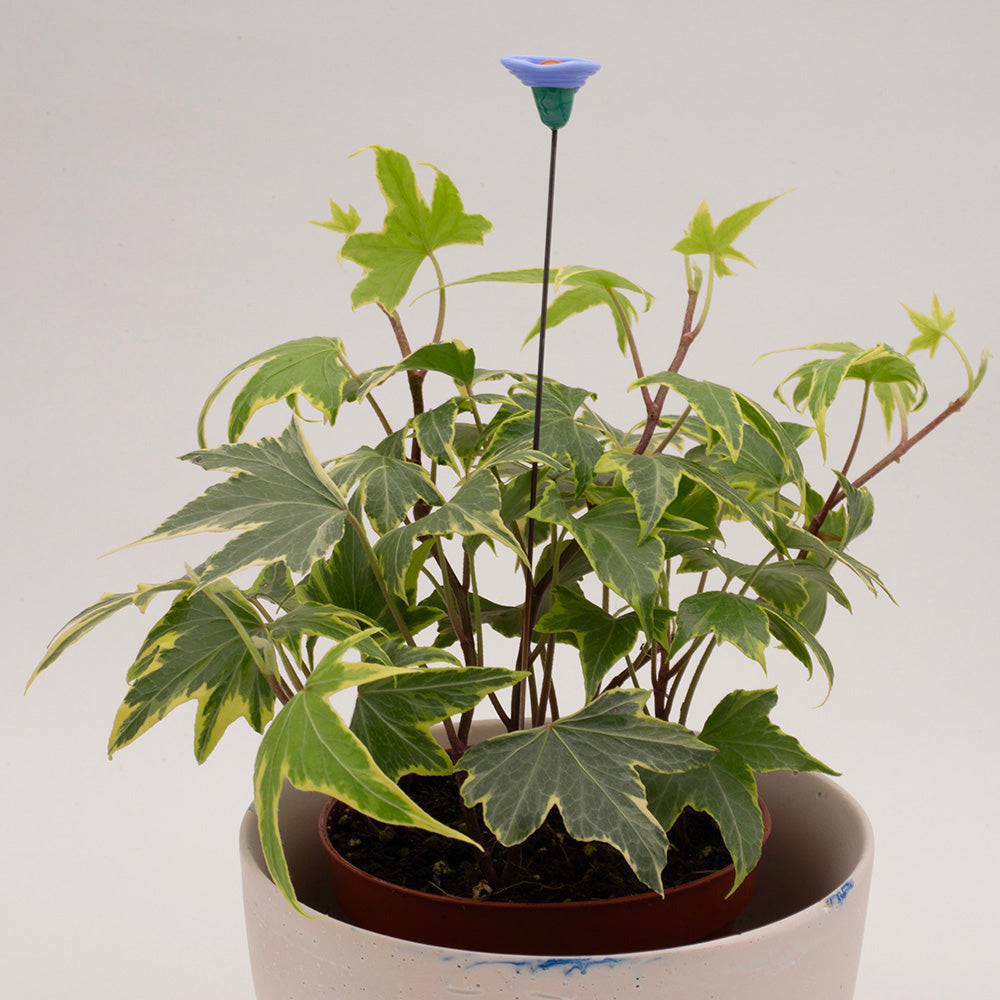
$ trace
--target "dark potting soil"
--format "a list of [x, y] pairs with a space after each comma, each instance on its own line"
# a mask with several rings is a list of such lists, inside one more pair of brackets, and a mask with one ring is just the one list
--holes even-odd
[[[467, 844], [422, 830], [381, 824], [345, 807], [332, 810], [328, 824], [329, 839], [339, 853], [355, 866], [380, 879], [420, 891], [451, 896], [509, 902], [557, 902], [605, 899], [651, 891], [639, 881], [620, 853], [602, 842], [577, 843], [567, 835], [557, 809], [553, 809], [544, 825], [522, 844], [509, 848], [500, 845], [485, 826], [479, 806], [474, 813], [479, 830], [470, 830], [455, 777], [407, 776], [399, 784], [429, 815], [487, 845], [489, 858]], [[664, 887], [673, 887], [703, 877], [732, 863], [715, 822], [705, 814], [686, 809], [669, 833], [671, 848], [663, 875]]]

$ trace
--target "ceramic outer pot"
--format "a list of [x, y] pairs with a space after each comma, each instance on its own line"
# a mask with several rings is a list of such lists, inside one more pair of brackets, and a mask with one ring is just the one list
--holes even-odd
[[[558, 956], [600, 951], [609, 954], [680, 946], [702, 940], [727, 929], [751, 900], [757, 876], [756, 868], [729, 896], [734, 877], [733, 865], [668, 891], [662, 896], [653, 892], [607, 900], [559, 903], [523, 903], [475, 901], [404, 888], [366, 873], [338, 854], [326, 834], [329, 813], [346, 807], [330, 799], [320, 814], [318, 835], [327, 853], [334, 894], [345, 917], [355, 925], [393, 937], [424, 943], [472, 950]], [[770, 814], [763, 807], [765, 839], [771, 830]]]
[[491, 953], [418, 944], [362, 929], [337, 916], [338, 906], [330, 887], [326, 856], [314, 831], [328, 797], [287, 788], [281, 797], [279, 819], [286, 854], [297, 893], [315, 919], [300, 916], [290, 908], [267, 875], [253, 811], [246, 814], [239, 834], [245, 911], [253, 977], [258, 1000], [319, 1000], [334, 996], [348, 1000], [421, 1000], [451, 996], [535, 1000], [539, 997], [596, 1000], [624, 997], [646, 1000], [847, 1000], [854, 994], [873, 859], [873, 834], [862, 808], [837, 783], [822, 775], [779, 772], [759, 776], [759, 787], [770, 808], [774, 828], [762, 856], [755, 895], [728, 936], [682, 947], [617, 955], [587, 954], [565, 957]]

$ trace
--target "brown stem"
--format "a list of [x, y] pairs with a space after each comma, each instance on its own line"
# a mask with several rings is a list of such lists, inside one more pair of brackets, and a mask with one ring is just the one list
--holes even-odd
[[[918, 432], [905, 439], [851, 483], [854, 488], [860, 488], [891, 464], [899, 462], [910, 449], [940, 425], [946, 419], [961, 410], [970, 396], [966, 393], [954, 400]], [[817, 535], [826, 518], [836, 505], [844, 499], [844, 492], [837, 486], [832, 492], [821, 510], [814, 516], [807, 530], [810, 534]]]
[[[668, 371], [673, 372], [679, 371], [691, 346], [698, 334], [699, 330], [693, 330], [692, 326], [698, 295], [698, 289], [689, 288], [687, 305], [682, 326], [682, 332], [675, 354]], [[658, 424], [668, 392], [667, 385], [661, 385], [651, 405], [647, 404], [647, 417], [641, 436], [634, 450], [635, 455], [644, 453], [650, 442]]]

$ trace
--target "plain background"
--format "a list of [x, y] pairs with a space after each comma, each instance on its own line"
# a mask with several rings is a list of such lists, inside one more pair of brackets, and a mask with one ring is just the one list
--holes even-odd
[[[190, 754], [193, 706], [185, 706], [108, 763], [104, 747], [131, 658], [151, 620], [129, 613], [85, 639], [22, 698], [23, 685], [52, 633], [100, 593], [169, 578], [207, 551], [201, 538], [96, 557], [140, 536], [209, 483], [204, 473], [172, 458], [194, 447], [194, 420], [207, 391], [233, 365], [278, 341], [311, 335], [343, 335], [358, 368], [392, 356], [386, 328], [373, 307], [351, 313], [348, 296], [358, 272], [337, 266], [338, 239], [306, 222], [326, 217], [327, 197], [359, 206], [366, 227], [378, 228], [381, 204], [364, 144], [384, 143], [453, 176], [469, 209], [495, 221], [485, 250], [458, 248], [440, 254], [448, 277], [539, 264], [547, 141], [527, 91], [498, 65], [499, 56], [523, 51], [588, 56], [605, 66], [578, 95], [573, 120], [561, 135], [554, 260], [616, 268], [658, 295], [639, 329], [649, 369], [667, 366], [684, 301], [682, 259], [669, 251], [703, 197], [716, 216], [787, 190], [739, 243], [757, 266], [719, 285], [712, 320], [686, 366], [689, 375], [734, 381], [763, 402], [796, 356], [754, 360], [765, 351], [828, 339], [907, 346], [912, 333], [899, 301], [926, 312], [937, 292], [970, 356], [997, 345], [999, 9], [994, 2], [637, 2], [316, 2], [3, 1], [0, 53], [4, 483], [3, 664], [0, 709], [3, 887], [0, 977], [6, 997], [250, 1000], [236, 853], [236, 827], [250, 797], [255, 737], [239, 723], [202, 768]], [[994, 371], [970, 406], [874, 483], [877, 523], [855, 553], [881, 571], [899, 606], [845, 579], [856, 613], [832, 615], [824, 636], [839, 674], [823, 708], [824, 684], [777, 658], [768, 678], [737, 656], [720, 685], [781, 687], [777, 721], [844, 774], [843, 784], [866, 805], [876, 829], [878, 854], [858, 1000], [997, 997], [996, 611], [998, 373]], [[517, 349], [533, 318], [535, 291], [480, 286], [453, 291], [450, 329], [492, 365], [532, 365]], [[631, 370], [614, 352], [602, 317], [554, 330], [549, 371], [564, 380], [599, 389], [612, 417]], [[930, 415], [961, 391], [964, 373], [945, 348], [932, 365]], [[411, 309], [413, 330], [434, 322], [430, 298]], [[876, 432], [866, 455], [885, 446]]]

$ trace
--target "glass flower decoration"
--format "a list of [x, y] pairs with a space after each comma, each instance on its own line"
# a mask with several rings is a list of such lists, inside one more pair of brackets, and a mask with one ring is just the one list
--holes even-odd
[[525, 85], [531, 87], [537, 108], [543, 124], [553, 129], [559, 129], [567, 123], [572, 110], [574, 95], [590, 76], [600, 70], [600, 65], [589, 60], [572, 57], [549, 57], [530, 55], [518, 55], [501, 58], [501, 63]]

